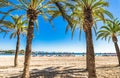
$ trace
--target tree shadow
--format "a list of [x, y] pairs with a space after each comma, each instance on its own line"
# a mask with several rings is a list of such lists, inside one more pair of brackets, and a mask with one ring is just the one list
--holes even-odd
[[[84, 68], [74, 68], [74, 66], [70, 66], [66, 67], [59, 66], [57, 67], [48, 67], [41, 70], [37, 69], [33, 69], [30, 71], [31, 75], [30, 73], [30, 78], [87, 78], [87, 70]], [[116, 68], [120, 67], [120, 66], [116, 65], [111, 65], [113, 66], [108, 65], [104, 66], [96, 67], [96, 69], [107, 69]], [[8, 78], [21, 78], [21, 75], [15, 75], [10, 77]], [[23, 71], [18, 71], [22, 74]]]
[[[74, 68], [68, 67], [64, 67], [61, 71], [61, 67], [47, 67], [49, 68], [45, 68], [42, 70], [37, 69], [33, 69], [29, 72], [31, 72], [30, 78], [87, 78], [87, 74], [86, 76], [87, 72], [85, 69]], [[21, 78], [21, 75], [17, 76], [11, 77], [9, 78]]]
[[13, 68], [15, 67], [11, 65], [9, 66], [0, 66], [0, 69], [4, 69]]
[[113, 68], [120, 67], [119, 65], [114, 65], [110, 66], [110, 65], [107, 66], [108, 65], [104, 66], [96, 67], [96, 69], [100, 69], [109, 68]]

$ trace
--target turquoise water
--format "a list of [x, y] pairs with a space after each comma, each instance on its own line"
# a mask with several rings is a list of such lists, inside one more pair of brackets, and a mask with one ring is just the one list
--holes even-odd
[[[31, 55], [36, 56], [85, 56], [87, 54], [85, 53], [44, 53], [46, 52], [42, 53], [38, 52], [39, 53], [36, 52]], [[115, 56], [117, 54], [115, 53], [95, 53], [95, 56]]]
[[[15, 56], [15, 54], [0, 54], [0, 56]], [[23, 54], [19, 54], [19, 56], [23, 56]]]
[[[44, 53], [46, 52], [42, 53], [34, 52], [36, 53], [32, 53], [32, 56], [85, 56], [87, 54], [85, 53]], [[95, 56], [116, 56], [116, 53], [95, 53]], [[0, 54], [0, 56], [15, 56], [15, 54]], [[23, 54], [19, 54], [19, 56], [25, 56]]]

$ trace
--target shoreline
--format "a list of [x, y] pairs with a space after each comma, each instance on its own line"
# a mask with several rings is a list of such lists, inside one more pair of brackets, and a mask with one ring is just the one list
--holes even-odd
[[[34, 53], [30, 56], [34, 57], [39, 56], [40, 57], [44, 56], [49, 57], [55, 56], [53, 57], [67, 57], [76, 56], [74, 57], [79, 56], [86, 56], [86, 54], [84, 53], [46, 53], [48, 54], [44, 53]], [[95, 53], [95, 56], [117, 56], [117, 54], [115, 53]], [[15, 56], [15, 54], [0, 54], [0, 56]], [[19, 54], [19, 56], [24, 56], [24, 54]]]

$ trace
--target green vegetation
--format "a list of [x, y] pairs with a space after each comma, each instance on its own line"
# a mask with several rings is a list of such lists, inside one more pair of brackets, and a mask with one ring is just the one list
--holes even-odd
[[[15, 54], [15, 50], [5, 50], [1, 52], [4, 52], [4, 54]], [[19, 51], [19, 54], [24, 54], [25, 52], [23, 49]]]
[[14, 54], [15, 52], [15, 50], [7, 50], [3, 52], [5, 52], [5, 54]]
[[111, 20], [107, 21], [105, 25], [100, 28], [100, 30], [96, 33], [98, 34], [97, 39], [101, 39], [99, 38], [104, 39], [109, 41], [107, 42], [109, 42], [111, 38], [113, 42], [115, 47], [117, 56], [118, 57], [119, 67], [120, 65], [120, 50], [119, 49], [117, 36], [120, 36], [120, 21], [117, 19], [113, 19], [115, 20]]

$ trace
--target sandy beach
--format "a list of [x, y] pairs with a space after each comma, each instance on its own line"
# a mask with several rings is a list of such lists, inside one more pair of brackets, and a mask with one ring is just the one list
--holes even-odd
[[[38, 57], [32, 57], [31, 60], [30, 68], [31, 78], [87, 78], [88, 73], [87, 72], [85, 69], [86, 65], [86, 58], [85, 56], [75, 57], [69, 56], [71, 57], [45, 57], [47, 56], [42, 57], [36, 56]], [[96, 65], [97, 77], [100, 78], [120, 78], [120, 67], [118, 66], [117, 57], [113, 56], [96, 56]], [[19, 66], [15, 68], [14, 66], [13, 68], [14, 62], [14, 56], [0, 56], [0, 78], [20, 78], [23, 70], [23, 64], [24, 58], [23, 56], [19, 56]]]

